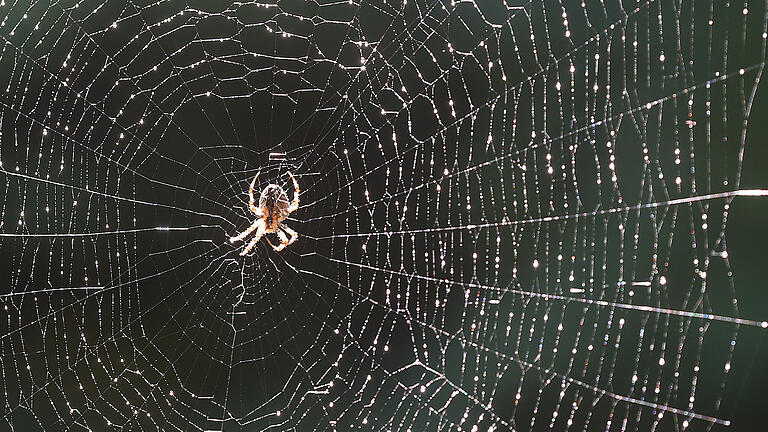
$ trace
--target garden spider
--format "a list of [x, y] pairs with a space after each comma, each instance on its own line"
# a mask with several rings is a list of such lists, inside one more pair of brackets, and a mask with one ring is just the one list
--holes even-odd
[[[240, 256], [247, 255], [265, 233], [276, 233], [282, 242], [276, 246], [267, 239], [275, 251], [281, 251], [288, 245], [292, 244], [298, 237], [298, 233], [283, 223], [290, 213], [298, 209], [299, 203], [299, 186], [293, 175], [288, 172], [295, 188], [293, 202], [289, 201], [287, 194], [283, 188], [276, 184], [268, 184], [261, 193], [258, 208], [255, 204], [254, 189], [260, 171], [252, 180], [249, 190], [249, 210], [258, 217], [250, 227], [236, 236], [230, 238], [231, 243], [244, 239], [255, 230], [256, 234], [241, 252]], [[290, 237], [286, 237], [286, 232]]]

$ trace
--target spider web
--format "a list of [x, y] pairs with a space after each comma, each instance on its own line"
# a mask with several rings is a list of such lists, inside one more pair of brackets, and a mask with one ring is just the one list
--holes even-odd
[[[0, 397], [2, 430], [257, 430], [294, 431], [720, 430], [747, 426], [744, 411], [764, 403], [760, 350], [768, 324], [764, 294], [766, 177], [762, 176], [765, 88], [758, 86], [766, 60], [767, 2], [557, 1], [532, 2], [414, 1], [337, 1], [323, 2], [83, 1], [30, 2], [0, 1], [0, 84], [1, 235], [0, 240]], [[247, 208], [247, 186], [258, 171], [260, 189], [273, 182], [290, 191], [289, 169], [301, 185], [301, 207], [285, 221], [301, 237], [278, 255], [262, 240], [247, 258], [226, 240], [253, 223]]]

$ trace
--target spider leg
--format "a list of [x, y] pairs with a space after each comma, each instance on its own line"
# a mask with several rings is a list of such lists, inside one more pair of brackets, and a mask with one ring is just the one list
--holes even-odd
[[292, 204], [287, 208], [288, 214], [298, 209], [299, 205], [299, 197], [300, 191], [299, 186], [297, 181], [290, 171], [288, 171], [288, 175], [291, 177], [294, 187], [294, 198]]
[[259, 225], [255, 235], [242, 252], [238, 255], [243, 256], [247, 255], [260, 239], [265, 232], [265, 226], [262, 219], [257, 220], [258, 225]]
[[278, 229], [277, 234], [281, 241], [281, 243], [278, 247], [273, 245], [274, 250], [278, 252], [282, 250], [289, 244], [289, 240], [285, 233], [279, 230]]
[[252, 181], [250, 185], [249, 192], [249, 207], [252, 212], [258, 216], [262, 216], [260, 208], [256, 207], [255, 203], [254, 192], [254, 188], [258, 177], [260, 173], [260, 170], [255, 176]]
[[268, 237], [265, 237], [265, 238], [270, 245], [271, 246], [274, 248], [275, 248], [275, 246]]
[[259, 222], [260, 224], [261, 222], [263, 226], [263, 221], [261, 219], [257, 219], [257, 220], [253, 222], [251, 226], [239, 234], [239, 235], [232, 237], [229, 239], [231, 243], [241, 240], [246, 237], [259, 227]]
[[294, 230], [289, 227], [285, 224], [281, 222], [280, 227], [280, 228], [285, 231], [289, 236], [290, 234], [290, 238], [288, 241], [287, 245], [289, 245], [295, 242], [298, 237], [298, 233]]

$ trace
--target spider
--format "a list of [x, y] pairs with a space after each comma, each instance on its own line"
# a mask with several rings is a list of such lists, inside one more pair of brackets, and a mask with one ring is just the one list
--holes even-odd
[[[252, 180], [249, 190], [249, 210], [258, 217], [250, 227], [236, 236], [230, 238], [231, 243], [242, 240], [248, 236], [255, 230], [256, 234], [241, 252], [240, 256], [247, 255], [265, 233], [276, 233], [282, 242], [276, 246], [266, 238], [275, 251], [280, 251], [295, 241], [298, 237], [298, 233], [283, 223], [290, 213], [298, 209], [299, 203], [299, 186], [293, 175], [289, 171], [288, 174], [292, 180], [295, 188], [293, 202], [289, 201], [287, 194], [283, 188], [275, 184], [268, 184], [261, 193], [259, 200], [259, 207], [255, 206], [254, 188], [260, 172]], [[285, 235], [290, 235], [290, 239]]]

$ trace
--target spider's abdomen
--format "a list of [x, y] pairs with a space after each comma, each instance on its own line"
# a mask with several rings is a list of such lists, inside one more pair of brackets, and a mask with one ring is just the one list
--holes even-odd
[[269, 184], [263, 191], [261, 195], [259, 205], [265, 212], [274, 213], [282, 211], [289, 206], [289, 202], [284, 190], [279, 185]]
[[287, 195], [283, 189], [279, 185], [269, 184], [263, 191], [259, 201], [259, 205], [262, 210], [265, 227], [265, 231], [269, 233], [275, 232], [279, 229], [279, 224], [285, 219], [289, 212], [287, 210], [290, 205]]

